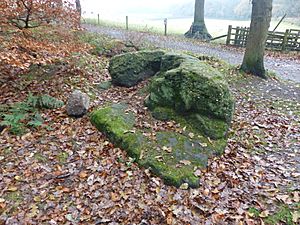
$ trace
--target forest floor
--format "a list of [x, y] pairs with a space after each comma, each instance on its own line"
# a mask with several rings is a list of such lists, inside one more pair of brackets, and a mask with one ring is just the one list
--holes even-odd
[[[131, 31], [127, 31], [123, 29], [104, 27], [92, 25], [84, 25], [88, 31], [107, 35], [125, 41], [130, 41], [136, 43], [148, 43], [157, 47], [167, 49], [186, 51], [203, 54], [219, 58], [231, 64], [236, 65], [241, 64], [243, 59], [244, 49], [242, 48], [228, 47], [224, 45], [214, 45], [201, 42], [194, 40], [190, 40], [176, 36], [168, 36], [166, 37], [162, 35], [151, 33]], [[267, 51], [265, 62], [266, 69], [273, 71], [282, 79], [300, 82], [300, 53], [282, 54], [278, 52]]]
[[[210, 159], [208, 167], [199, 174], [201, 187], [197, 189], [183, 190], [164, 185], [161, 179], [152, 175], [147, 168], [141, 168], [119, 148], [115, 148], [106, 138], [91, 125], [88, 115], [78, 119], [68, 117], [64, 107], [57, 109], [44, 109], [39, 112], [44, 119], [43, 124], [37, 127], [24, 128], [23, 135], [12, 135], [8, 126], [0, 134], [0, 224], [147, 224], [298, 224], [300, 217], [300, 91], [299, 84], [272, 77], [266, 80], [240, 73], [236, 67], [214, 58], [206, 61], [224, 73], [236, 100], [236, 109], [227, 147], [223, 156]], [[65, 102], [72, 90], [79, 89], [87, 93], [91, 98], [91, 110], [108, 102], [128, 102], [135, 113], [143, 118], [145, 111], [140, 93], [144, 91], [147, 81], [132, 88], [113, 87], [108, 90], [102, 90], [98, 88], [99, 83], [109, 80], [108, 68], [109, 56], [87, 53], [75, 54], [49, 65], [31, 67], [26, 73], [0, 77], [0, 103], [3, 108], [22, 101], [29, 95], [48, 94]], [[83, 40], [109, 48], [110, 40], [102, 39], [101, 35], [83, 34]], [[174, 122], [159, 124], [166, 127], [174, 126]]]

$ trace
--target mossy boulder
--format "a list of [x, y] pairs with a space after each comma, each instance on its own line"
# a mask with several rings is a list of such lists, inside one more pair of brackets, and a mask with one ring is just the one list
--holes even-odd
[[109, 69], [110, 74], [112, 78], [112, 83], [115, 85], [129, 87], [133, 86], [146, 79], [156, 74], [160, 69], [161, 62], [161, 58], [165, 53], [162, 51], [141, 51], [135, 52], [127, 53], [115, 56], [110, 60]]
[[135, 119], [133, 114], [129, 112], [127, 114], [127, 106], [124, 104], [113, 104], [94, 111], [91, 116], [92, 123], [112, 141], [116, 146], [126, 150], [131, 157], [135, 158], [138, 164], [146, 168], [150, 168], [153, 173], [163, 178], [166, 184], [173, 185], [178, 187], [184, 183], [188, 183], [190, 187], [194, 188], [199, 186], [199, 178], [194, 175], [196, 168], [204, 168], [207, 166], [208, 158], [216, 154], [217, 145], [213, 142], [208, 140], [202, 136], [198, 136], [191, 138], [188, 134], [181, 134], [169, 131], [159, 132], [156, 135], [156, 140], [151, 140], [147, 137], [143, 135], [144, 130], [138, 130], [134, 129], [134, 123]]
[[188, 183], [190, 187], [199, 187], [199, 179], [195, 174], [195, 170], [205, 168], [210, 157], [223, 153], [227, 143], [227, 135], [234, 109], [234, 101], [227, 84], [222, 74], [207, 64], [194, 57], [185, 54], [167, 53], [160, 51], [144, 51], [116, 56], [110, 62], [109, 70], [114, 85], [130, 87], [154, 75], [148, 88], [149, 94], [144, 104], [151, 110], [153, 117], [160, 120], [174, 120], [182, 127], [181, 132], [162, 131], [157, 132], [154, 139], [144, 135], [149, 131], [135, 128], [135, 115], [127, 110], [127, 104], [112, 104], [94, 111], [91, 116], [91, 122], [117, 146], [127, 151], [130, 156], [136, 159], [137, 163], [146, 168], [150, 168], [157, 175], [164, 179], [165, 183], [179, 187], [184, 183]]
[[194, 57], [182, 54], [169, 53], [162, 56], [161, 68], [160, 73], [152, 79], [149, 89], [150, 93], [145, 103], [153, 113], [160, 120], [162, 116], [165, 120], [171, 119], [178, 120], [178, 115], [199, 132], [208, 136], [214, 139], [224, 138], [229, 127], [232, 117], [234, 109], [234, 101], [228, 86], [223, 76], [220, 72], [204, 62], [201, 61]]

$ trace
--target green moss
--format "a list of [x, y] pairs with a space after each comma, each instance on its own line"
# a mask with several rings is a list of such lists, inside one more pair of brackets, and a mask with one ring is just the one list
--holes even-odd
[[124, 133], [128, 132], [133, 128], [134, 122], [134, 117], [132, 113], [127, 113], [127, 114], [123, 111], [128, 107], [125, 105], [117, 104], [113, 104], [113, 105], [94, 111], [91, 115], [91, 122], [101, 131], [105, 134], [106, 134], [109, 139], [115, 143], [119, 145], [121, 144]]
[[[285, 224], [288, 225], [295, 225], [298, 223], [293, 222], [293, 217], [292, 213], [300, 212], [300, 203], [295, 203], [297, 204], [287, 205], [281, 205], [276, 212], [271, 215], [267, 216], [269, 217], [264, 218], [264, 222], [269, 225]], [[260, 216], [261, 211], [256, 208], [252, 207], [247, 211], [251, 214], [251, 216], [255, 218], [259, 218]]]
[[[189, 135], [190, 131], [187, 129], [185, 134], [181, 134], [173, 132], [157, 132], [155, 141], [143, 135], [143, 130], [134, 130], [134, 116], [130, 113], [125, 113], [127, 108], [126, 105], [114, 104], [94, 111], [91, 115], [91, 121], [99, 130], [107, 135], [107, 136], [116, 146], [126, 150], [131, 157], [135, 158], [138, 164], [147, 168], [150, 167], [155, 174], [163, 178], [166, 184], [174, 185], [178, 187], [183, 183], [188, 183], [190, 187], [199, 187], [199, 179], [194, 174], [194, 168], [204, 168], [207, 166], [208, 158], [219, 153], [216, 149], [218, 149], [217, 144], [220, 145], [221, 139], [217, 141], [210, 141], [203, 136], [198, 135], [192, 139]], [[181, 163], [182, 161], [187, 162], [186, 164]], [[224, 145], [220, 148], [223, 149]]]
[[208, 117], [200, 114], [195, 114], [188, 117], [187, 116], [187, 121], [195, 128], [200, 131], [203, 135], [205, 135], [214, 139], [220, 139], [225, 137], [227, 132], [229, 128], [228, 124], [222, 120]]
[[[219, 154], [223, 153], [224, 149], [227, 144], [227, 140], [228, 139], [224, 138], [227, 131], [229, 127], [227, 123], [221, 120], [217, 119], [209, 118], [205, 116], [199, 114], [183, 115], [178, 114], [173, 110], [169, 108], [163, 107], [155, 107], [152, 112], [152, 116], [157, 119], [164, 121], [173, 120], [180, 124], [182, 128], [186, 127], [186, 133], [193, 133], [198, 135], [200, 134], [201, 139], [201, 143], [205, 143], [213, 149]], [[206, 138], [207, 136], [213, 139], [209, 140]]]
[[109, 71], [112, 78], [112, 82], [114, 85], [121, 86], [129, 87], [133, 86], [157, 73], [160, 69], [161, 58], [164, 53], [163, 51], [141, 51], [139, 52], [135, 52], [118, 55], [112, 58], [109, 65]]
[[300, 203], [298, 203], [290, 206], [284, 205], [280, 207], [278, 211], [274, 214], [269, 216], [264, 220], [266, 224], [274, 225], [284, 223], [282, 224], [291, 225], [295, 225], [298, 223], [293, 222], [293, 218], [292, 213], [295, 212], [299, 212], [300, 214]]
[[124, 135], [121, 142], [120, 147], [126, 150], [131, 157], [137, 159], [139, 159], [142, 153], [148, 146], [148, 140], [143, 136], [141, 132], [136, 132], [138, 133], [129, 133]]
[[144, 104], [153, 112], [153, 116], [159, 119], [164, 120], [172, 119], [181, 123], [182, 121], [181, 117], [195, 129], [202, 134], [214, 139], [220, 139], [225, 138], [230, 123], [233, 115], [234, 107], [234, 103], [233, 98], [223, 75], [209, 65], [192, 56], [170, 53], [162, 57], [161, 69], [159, 74], [151, 80], [149, 91], [150, 93]]
[[107, 82], [103, 82], [97, 85], [97, 88], [101, 90], [107, 90], [111, 88], [112, 84], [112, 82], [110, 81], [105, 81]]

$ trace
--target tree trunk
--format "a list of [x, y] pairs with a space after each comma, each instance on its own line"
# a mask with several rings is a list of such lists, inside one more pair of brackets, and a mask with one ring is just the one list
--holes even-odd
[[262, 78], [266, 78], [266, 72], [264, 66], [264, 59], [265, 47], [269, 28], [272, 14], [272, 0], [252, 0], [252, 9], [251, 22], [250, 29], [243, 61], [241, 68], [244, 72], [251, 73]]
[[205, 0], [195, 0], [194, 20], [194, 21], [189, 31], [185, 33], [185, 37], [189, 38], [193, 38], [205, 40], [209, 40], [213, 37], [208, 33], [204, 20], [204, 6]]
[[76, 0], [75, 2], [76, 6], [76, 9], [80, 17], [81, 17], [81, 12], [82, 12], [80, 0]]
[[78, 24], [80, 28], [80, 23], [81, 19], [82, 11], [80, 0], [76, 0], [75, 2], [76, 8], [76, 10], [78, 14]]

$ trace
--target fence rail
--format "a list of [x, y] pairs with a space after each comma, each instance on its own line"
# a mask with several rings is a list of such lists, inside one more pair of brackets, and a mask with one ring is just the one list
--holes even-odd
[[[300, 51], [300, 30], [292, 29], [288, 29], [284, 32], [276, 32], [270, 31], [269, 30], [266, 44], [266, 48], [275, 50], [286, 51]], [[226, 43], [227, 45], [231, 45], [241, 47], [245, 47], [246, 45], [249, 34], [249, 28], [247, 27], [233, 27], [229, 24]]]

